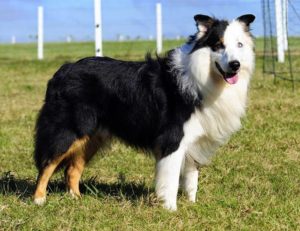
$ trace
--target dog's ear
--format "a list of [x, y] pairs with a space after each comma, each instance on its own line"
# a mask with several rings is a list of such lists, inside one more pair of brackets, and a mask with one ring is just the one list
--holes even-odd
[[245, 14], [247, 15], [243, 15], [237, 18], [237, 20], [243, 23], [244, 23], [248, 28], [250, 24], [255, 20], [255, 16], [251, 14]]
[[200, 32], [204, 33], [210, 28], [213, 23], [214, 19], [206, 15], [203, 15], [199, 14], [194, 16], [194, 20], [196, 21], [196, 25], [199, 31]]

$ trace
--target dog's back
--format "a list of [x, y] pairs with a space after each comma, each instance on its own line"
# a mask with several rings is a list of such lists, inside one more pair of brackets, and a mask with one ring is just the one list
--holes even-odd
[[63, 65], [48, 83], [45, 101], [38, 118], [36, 126], [36, 135], [35, 158], [38, 169], [42, 169], [54, 158], [66, 152], [75, 141], [85, 136], [91, 137], [102, 131], [107, 131], [133, 145], [151, 150], [155, 145], [163, 146], [166, 127], [175, 120], [186, 120], [193, 107], [188, 105], [179, 93], [175, 78], [161, 66], [161, 61], [148, 58], [145, 62], [127, 62], [106, 58], [98, 58], [94, 57], [83, 59], [77, 62]]

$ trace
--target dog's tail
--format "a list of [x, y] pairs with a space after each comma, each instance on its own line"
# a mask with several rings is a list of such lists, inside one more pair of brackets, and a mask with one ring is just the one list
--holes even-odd
[[[76, 133], [71, 129], [68, 123], [68, 118], [64, 117], [61, 110], [50, 109], [46, 103], [41, 110], [37, 120], [35, 131], [35, 148], [34, 157], [36, 166], [39, 170], [43, 168], [54, 159], [61, 154], [65, 153], [76, 139], [77, 137]], [[55, 114], [57, 113], [62, 113], [59, 115]], [[54, 118], [58, 117], [59, 119]]]
[[35, 146], [34, 157], [36, 166], [39, 170], [45, 167], [47, 164], [49, 162], [58, 155], [67, 151], [70, 146], [74, 141], [76, 139], [76, 135], [72, 126], [69, 116], [70, 112], [68, 107], [70, 106], [67, 101], [63, 96], [63, 90], [64, 86], [63, 84], [64, 80], [67, 76], [73, 64], [65, 64], [56, 72], [52, 79], [48, 82], [45, 100], [44, 104], [41, 109], [38, 116], [35, 129]]

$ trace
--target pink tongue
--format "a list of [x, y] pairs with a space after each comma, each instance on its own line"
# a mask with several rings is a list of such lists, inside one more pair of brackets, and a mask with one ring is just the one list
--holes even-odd
[[224, 80], [230, 84], [234, 84], [237, 83], [238, 79], [238, 75], [237, 74], [233, 76], [228, 78], [224, 78], [226, 79]]

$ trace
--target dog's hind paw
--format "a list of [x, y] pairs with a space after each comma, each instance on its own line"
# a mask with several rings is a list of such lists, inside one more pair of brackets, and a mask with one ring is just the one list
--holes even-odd
[[45, 197], [34, 198], [34, 203], [37, 205], [41, 206], [45, 204], [46, 202], [46, 197], [44, 196]]
[[68, 191], [68, 192], [73, 199], [77, 199], [76, 200], [81, 198], [81, 196], [80, 192], [76, 192], [71, 189]]

